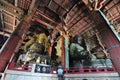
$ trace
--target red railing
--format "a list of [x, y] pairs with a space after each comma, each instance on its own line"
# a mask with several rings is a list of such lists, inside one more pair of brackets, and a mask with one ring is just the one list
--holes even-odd
[[85, 67], [81, 66], [79, 67], [75, 67], [67, 69], [64, 69], [64, 73], [68, 74], [73, 73], [71, 74], [82, 73], [88, 73], [86, 74], [93, 73], [99, 73], [104, 72], [105, 73], [116, 72], [115, 68], [113, 66], [109, 67]]
[[[115, 70], [114, 66], [106, 67], [85, 67], [81, 66], [79, 67], [72, 67], [68, 69], [65, 68], [64, 71], [65, 74], [85, 74], [98, 73], [112, 73], [117, 71]], [[8, 70], [14, 70], [19, 71], [30, 72], [34, 71], [35, 73], [36, 65], [35, 66], [31, 65], [24, 65], [18, 66], [13, 62], [11, 62], [8, 68]], [[57, 70], [52, 68], [48, 68], [50, 69], [49, 72], [49, 73], [56, 74], [57, 72]]]
[[16, 63], [12, 62], [9, 64], [8, 70], [13, 70], [20, 71], [31, 72], [32, 70], [32, 65], [22, 64], [24, 65], [17, 65]]

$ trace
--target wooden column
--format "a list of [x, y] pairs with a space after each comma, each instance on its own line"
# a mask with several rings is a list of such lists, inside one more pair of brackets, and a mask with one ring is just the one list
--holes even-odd
[[9, 39], [6, 44], [2, 49], [0, 53], [0, 65], [1, 63], [0, 68], [0, 72], [3, 72], [6, 67], [8, 63], [11, 58], [12, 54], [14, 54], [14, 50], [15, 52], [17, 45], [18, 47], [18, 44], [22, 38], [23, 34], [26, 33], [27, 29], [28, 30], [30, 22], [31, 22], [32, 18], [32, 17], [36, 11], [37, 7], [39, 3], [39, 1], [34, 8], [31, 14], [30, 15], [26, 15], [24, 18], [19, 24], [17, 28], [13, 33]]
[[50, 44], [48, 47], [48, 53], [51, 58], [52, 52], [52, 46]]
[[62, 40], [62, 48], [61, 48], [62, 50], [61, 53], [62, 51], [61, 56], [61, 64], [64, 69], [65, 67], [65, 54], [64, 41], [64, 35], [61, 35], [62, 37], [61, 36]]
[[65, 68], [69, 68], [69, 37], [66, 35], [64, 39], [64, 44], [65, 46], [64, 45], [65, 55]]
[[120, 44], [119, 40], [115, 35], [110, 27], [110, 26], [107, 22], [103, 16], [104, 15], [99, 12], [94, 12], [92, 13], [96, 16], [94, 17], [96, 22], [98, 22], [97, 25], [99, 31], [101, 36], [102, 36], [102, 39], [106, 48], [107, 48], [107, 50], [110, 55], [113, 62], [113, 64], [120, 75]]
[[28, 27], [29, 23], [28, 23], [24, 20], [22, 21], [21, 22], [16, 30], [11, 36], [6, 44], [2, 50], [0, 54], [0, 64], [2, 64], [0, 67], [0, 72], [3, 72], [12, 55], [14, 52], [18, 44], [21, 39], [22, 35], [24, 34]]
[[106, 47], [108, 51], [108, 53], [110, 53], [111, 58], [113, 62], [113, 64], [120, 75], [120, 44], [118, 40], [117, 40], [115, 36], [109, 28], [106, 29], [100, 32], [101, 35], [103, 35], [102, 38]]

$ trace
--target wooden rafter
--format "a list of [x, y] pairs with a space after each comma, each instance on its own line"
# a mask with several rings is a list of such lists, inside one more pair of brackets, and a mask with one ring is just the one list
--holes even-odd
[[56, 27], [53, 27], [53, 26], [37, 18], [34, 18], [31, 20], [36, 21], [45, 26], [46, 27], [48, 27], [59, 32], [61, 31]]
[[67, 31], [69, 31], [73, 28], [77, 26], [75, 25], [78, 25], [81, 21], [83, 19], [88, 16], [85, 16], [87, 15], [84, 16], [81, 18], [73, 25], [69, 28], [68, 29]]
[[[4, 6], [1, 6], [3, 8], [4, 7], [5, 10], [6, 8], [11, 8], [13, 10], [9, 12], [12, 12], [15, 13], [15, 10], [17, 12], [16, 14], [20, 15], [23, 14], [23, 10], [21, 10], [20, 8], [14, 6], [6, 1], [5, 0], [0, 0], [0, 3], [4, 4]], [[9, 11], [9, 10], [8, 11]]]
[[78, 14], [82, 12], [85, 8], [83, 8], [81, 9], [74, 13], [76, 14], [72, 16], [66, 23], [69, 24], [78, 16]]
[[59, 24], [53, 20], [40, 12], [36, 12], [36, 14], [41, 16], [51, 22], [55, 24]]
[[54, 2], [67, 12], [69, 10], [66, 9], [57, 2], [54, 0], [52, 1]]

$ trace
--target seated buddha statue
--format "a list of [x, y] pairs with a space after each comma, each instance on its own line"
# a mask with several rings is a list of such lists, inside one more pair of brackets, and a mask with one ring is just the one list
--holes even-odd
[[77, 35], [76, 35], [73, 40], [73, 41], [70, 45], [70, 55], [73, 56], [77, 56], [75, 55], [79, 56], [77, 55], [81, 56], [85, 56], [87, 51], [86, 50], [85, 43], [84, 45], [83, 38], [81, 36]]

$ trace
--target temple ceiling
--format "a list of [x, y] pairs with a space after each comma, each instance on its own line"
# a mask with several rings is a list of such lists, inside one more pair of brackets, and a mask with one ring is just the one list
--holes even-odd
[[[72, 34], [83, 34], [88, 31], [92, 28], [94, 28], [98, 26], [96, 23], [100, 23], [99, 22], [95, 22], [94, 17], [95, 19], [95, 16], [92, 12], [101, 10], [112, 25], [114, 25], [115, 30], [119, 33], [120, 19], [120, 8], [119, 10], [120, 5], [120, 1], [118, 0], [0, 0], [0, 34], [3, 35], [7, 36], [9, 37], [16, 28], [19, 23], [24, 17], [25, 15], [29, 15], [33, 10], [37, 3], [39, 3], [39, 5], [37, 5], [37, 9], [32, 17], [32, 21], [38, 24], [38, 22], [40, 26], [44, 28], [44, 30], [48, 30], [52, 29], [56, 32], [62, 32], [66, 31]], [[97, 17], [98, 21], [99, 21], [99, 17]]]

